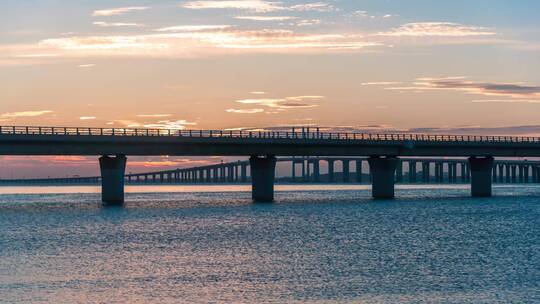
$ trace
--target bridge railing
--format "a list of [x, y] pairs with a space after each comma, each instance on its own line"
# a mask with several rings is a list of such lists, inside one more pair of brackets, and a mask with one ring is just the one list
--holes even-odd
[[540, 143], [540, 137], [492, 136], [466, 135], [444, 135], [422, 134], [388, 133], [340, 132], [318, 132], [278, 131], [220, 130], [187, 130], [165, 129], [121, 128], [94, 128], [72, 127], [47, 127], [25, 126], [0, 126], [0, 135], [54, 135], [77, 136], [151, 136], [156, 137], [167, 136], [197, 138], [249, 138], [272, 139], [289, 139], [352, 140], [375, 141], [418, 141], [441, 142], [491, 142], [514, 143]]

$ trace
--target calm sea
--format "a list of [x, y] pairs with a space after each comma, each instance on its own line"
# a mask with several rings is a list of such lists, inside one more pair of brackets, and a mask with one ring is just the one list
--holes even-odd
[[279, 186], [275, 204], [251, 204], [248, 186], [144, 186], [127, 188], [126, 206], [122, 208], [102, 207], [98, 187], [0, 187], [0, 302], [11, 303], [540, 303], [540, 186], [503, 186], [495, 188], [496, 197], [487, 199], [471, 199], [466, 186], [419, 186], [397, 187], [398, 200], [390, 201], [374, 201], [369, 198], [369, 189], [363, 186]]

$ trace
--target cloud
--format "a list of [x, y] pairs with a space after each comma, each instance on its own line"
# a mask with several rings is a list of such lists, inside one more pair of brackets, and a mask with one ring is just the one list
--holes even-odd
[[59, 57], [59, 54], [49, 53], [38, 53], [34, 54], [24, 54], [12, 56], [15, 58], [48, 58]]
[[182, 5], [184, 8], [193, 9], [233, 9], [248, 10], [258, 12], [269, 12], [281, 10], [285, 9], [281, 4], [281, 2], [273, 2], [261, 0], [222, 0], [218, 1], [189, 1]]
[[93, 116], [92, 116], [82, 116], [78, 118], [81, 120], [93, 120], [97, 118]]
[[83, 68], [90, 68], [95, 66], [95, 64], [81, 64], [76, 67]]
[[135, 116], [139, 117], [169, 117], [173, 115], [171, 114], [139, 114]]
[[282, 21], [295, 19], [298, 17], [288, 16], [236, 16], [235, 19], [245, 20], [260, 21]]
[[341, 34], [311, 34], [299, 33], [289, 30], [273, 29], [247, 30], [230, 29], [218, 30], [205, 30], [201, 28], [170, 27], [158, 29], [162, 31], [180, 31], [155, 34], [104, 36], [78, 36], [46, 39], [41, 41], [37, 47], [56, 53], [61, 53], [63, 57], [123, 56], [158, 57], [188, 57], [208, 55], [222, 55], [225, 49], [228, 54], [234, 53], [257, 52], [314, 53], [329, 53], [357, 51], [370, 47], [382, 46], [381, 43], [365, 41], [361, 36]]
[[252, 94], [255, 95], [265, 95], [266, 93], [267, 92], [259, 91], [258, 91], [249, 92]]
[[109, 22], [97, 21], [92, 23], [94, 24], [94, 25], [102, 27], [142, 27], [146, 26], [144, 24], [136, 23], [129, 23], [113, 22]]
[[390, 85], [386, 90], [409, 91], [420, 92], [446, 90], [463, 92], [469, 94], [488, 96], [503, 97], [508, 99], [473, 100], [473, 102], [481, 103], [484, 102], [503, 102], [508, 103], [512, 102], [533, 103], [540, 102], [540, 86], [536, 86], [512, 83], [496, 82], [485, 82], [468, 80], [467, 77], [460, 76], [458, 77], [447, 77], [433, 78], [429, 77], [419, 78], [410, 85], [395, 86], [390, 82], [387, 83], [381, 82], [382, 85]]
[[383, 19], [387, 18], [396, 17], [397, 15], [390, 14], [380, 15], [370, 15], [367, 11], [363, 10], [357, 10], [352, 13], [352, 16], [364, 19], [372, 19], [383, 18]]
[[328, 12], [336, 10], [336, 8], [332, 5], [328, 3], [322, 2], [315, 2], [317, 3], [312, 3], [304, 4], [294, 5], [288, 8], [289, 10], [298, 11], [313, 11], [324, 12]]
[[7, 118], [27, 117], [34, 117], [41, 116], [47, 114], [53, 113], [53, 111], [47, 110], [44, 110], [40, 111], [29, 111], [15, 112], [11, 112], [0, 114], [0, 117]]
[[250, 0], [220, 0], [216, 1], [204, 0], [199, 1], [189, 1], [182, 5], [184, 8], [193, 9], [230, 9], [245, 10], [263, 13], [279, 11], [310, 11], [327, 12], [336, 10], [334, 6], [328, 3], [321, 2], [293, 5], [288, 7], [283, 5], [284, 4], [280, 1]]
[[229, 113], [244, 114], [251, 114], [260, 113], [264, 112], [264, 109], [256, 108], [252, 109], [228, 109], [225, 111]]
[[238, 103], [264, 106], [280, 110], [299, 108], [308, 108], [317, 107], [317, 104], [309, 103], [311, 102], [323, 99], [325, 96], [291, 96], [293, 97], [277, 98], [269, 98], [247, 99], [237, 100], [236, 102]]
[[128, 166], [131, 168], [135, 167], [150, 168], [157, 168], [164, 167], [162, 168], [171, 167], [184, 167], [187, 165], [188, 167], [199, 166], [207, 165], [211, 163], [210, 160], [201, 159], [195, 160], [191, 159], [162, 157], [164, 158], [159, 159], [151, 158], [147, 160], [137, 160], [128, 162]]
[[445, 78], [419, 78], [415, 84], [424, 89], [428, 88], [429, 89], [452, 90], [461, 91], [472, 94], [491, 96], [501, 96], [515, 98], [540, 98], [540, 86], [533, 86], [508, 83], [484, 82], [480, 82], [470, 81], [465, 78], [457, 77], [449, 77]]
[[162, 32], [194, 32], [201, 31], [222, 30], [227, 29], [233, 27], [230, 25], [183, 25], [179, 26], [175, 26], [160, 28], [155, 30], [155, 31]]
[[151, 7], [135, 6], [130, 6], [132, 7], [127, 7], [113, 8], [109, 9], [97, 10], [93, 12], [92, 16], [111, 16], [120, 15], [135, 11], [140, 11], [149, 9]]
[[302, 96], [297, 96], [287, 97], [284, 99], [289, 100], [299, 101], [306, 100], [320, 100], [325, 98], [324, 96], [314, 95], [304, 95]]
[[197, 124], [193, 122], [189, 122], [185, 120], [164, 120], [158, 121], [154, 123], [147, 123], [139, 122], [128, 120], [117, 120], [117, 122], [129, 128], [143, 128], [160, 129], [181, 130], [186, 129], [186, 126], [195, 125]]
[[381, 86], [394, 85], [403, 84], [400, 82], [365, 82], [360, 84], [363, 86]]
[[482, 27], [462, 25], [462, 24], [446, 22], [418, 22], [416, 23], [408, 23], [390, 31], [377, 33], [379, 35], [384, 36], [407, 37], [460, 37], [483, 36], [491, 36], [496, 35], [496, 33], [486, 28]]
[[295, 23], [296, 26], [300, 26], [300, 27], [304, 26], [308, 26], [317, 25], [322, 23], [322, 21], [318, 19], [304, 19]]
[[473, 103], [518, 103], [535, 104], [540, 103], [540, 99], [536, 100], [528, 99], [491, 99], [489, 100], [472, 100]]

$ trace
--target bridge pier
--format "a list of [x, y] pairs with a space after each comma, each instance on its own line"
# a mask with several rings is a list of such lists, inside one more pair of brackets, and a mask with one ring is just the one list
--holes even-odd
[[344, 159], [343, 161], [342, 159], [342, 178], [344, 183], [349, 183], [350, 181], [350, 162], [348, 159]]
[[411, 183], [416, 183], [417, 179], [416, 170], [416, 162], [414, 161], [409, 161], [408, 163], [409, 177], [408, 182]]
[[403, 170], [404, 162], [401, 160], [400, 159], [396, 167], [396, 182], [398, 183], [402, 183], [404, 179], [403, 176]]
[[320, 181], [320, 161], [317, 159], [313, 161], [313, 175], [314, 175], [313, 179], [315, 183], [319, 183]]
[[251, 156], [250, 159], [250, 163], [252, 183], [252, 198], [254, 202], [272, 202], [274, 199], [274, 185], [276, 162], [276, 156], [268, 156], [264, 157], [256, 156]]
[[362, 183], [363, 176], [362, 165], [362, 160], [357, 160], [355, 161], [356, 165], [356, 182], [358, 183]]
[[425, 161], [423, 162], [422, 163], [422, 181], [427, 184], [428, 183], [430, 182], [430, 163]]
[[241, 166], [241, 181], [242, 183], [246, 183], [247, 181], [247, 164], [243, 163]]
[[328, 166], [328, 182], [330, 183], [334, 183], [334, 160], [330, 159], [327, 160]]
[[471, 170], [471, 193], [473, 197], [490, 197], [492, 194], [492, 171], [493, 167], [494, 159], [493, 157], [470, 157], [469, 162]]
[[368, 159], [372, 180], [372, 194], [373, 198], [378, 199], [390, 199], [394, 198], [395, 194], [395, 174], [397, 165], [399, 161], [397, 157], [373, 157], [373, 156]]
[[109, 205], [122, 205], [124, 202], [125, 171], [127, 158], [123, 155], [118, 155], [115, 157], [103, 156], [99, 158], [100, 167], [102, 184], [102, 202]]

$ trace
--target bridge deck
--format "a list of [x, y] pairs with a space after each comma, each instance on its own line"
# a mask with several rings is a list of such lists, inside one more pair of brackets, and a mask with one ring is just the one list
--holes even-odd
[[458, 157], [481, 156], [512, 157], [540, 157], [540, 138], [533, 137], [484, 136], [408, 134], [387, 134], [316, 132], [235, 131], [211, 130], [179, 130], [94, 128], [42, 127], [10, 127], [2, 126], [0, 130], [0, 155], [138, 155], [143, 156], [160, 155], [183, 156], [212, 156], [216, 155], [229, 156], [269, 155], [284, 156], [420, 156], [424, 157], [437, 156], [453, 156]]

